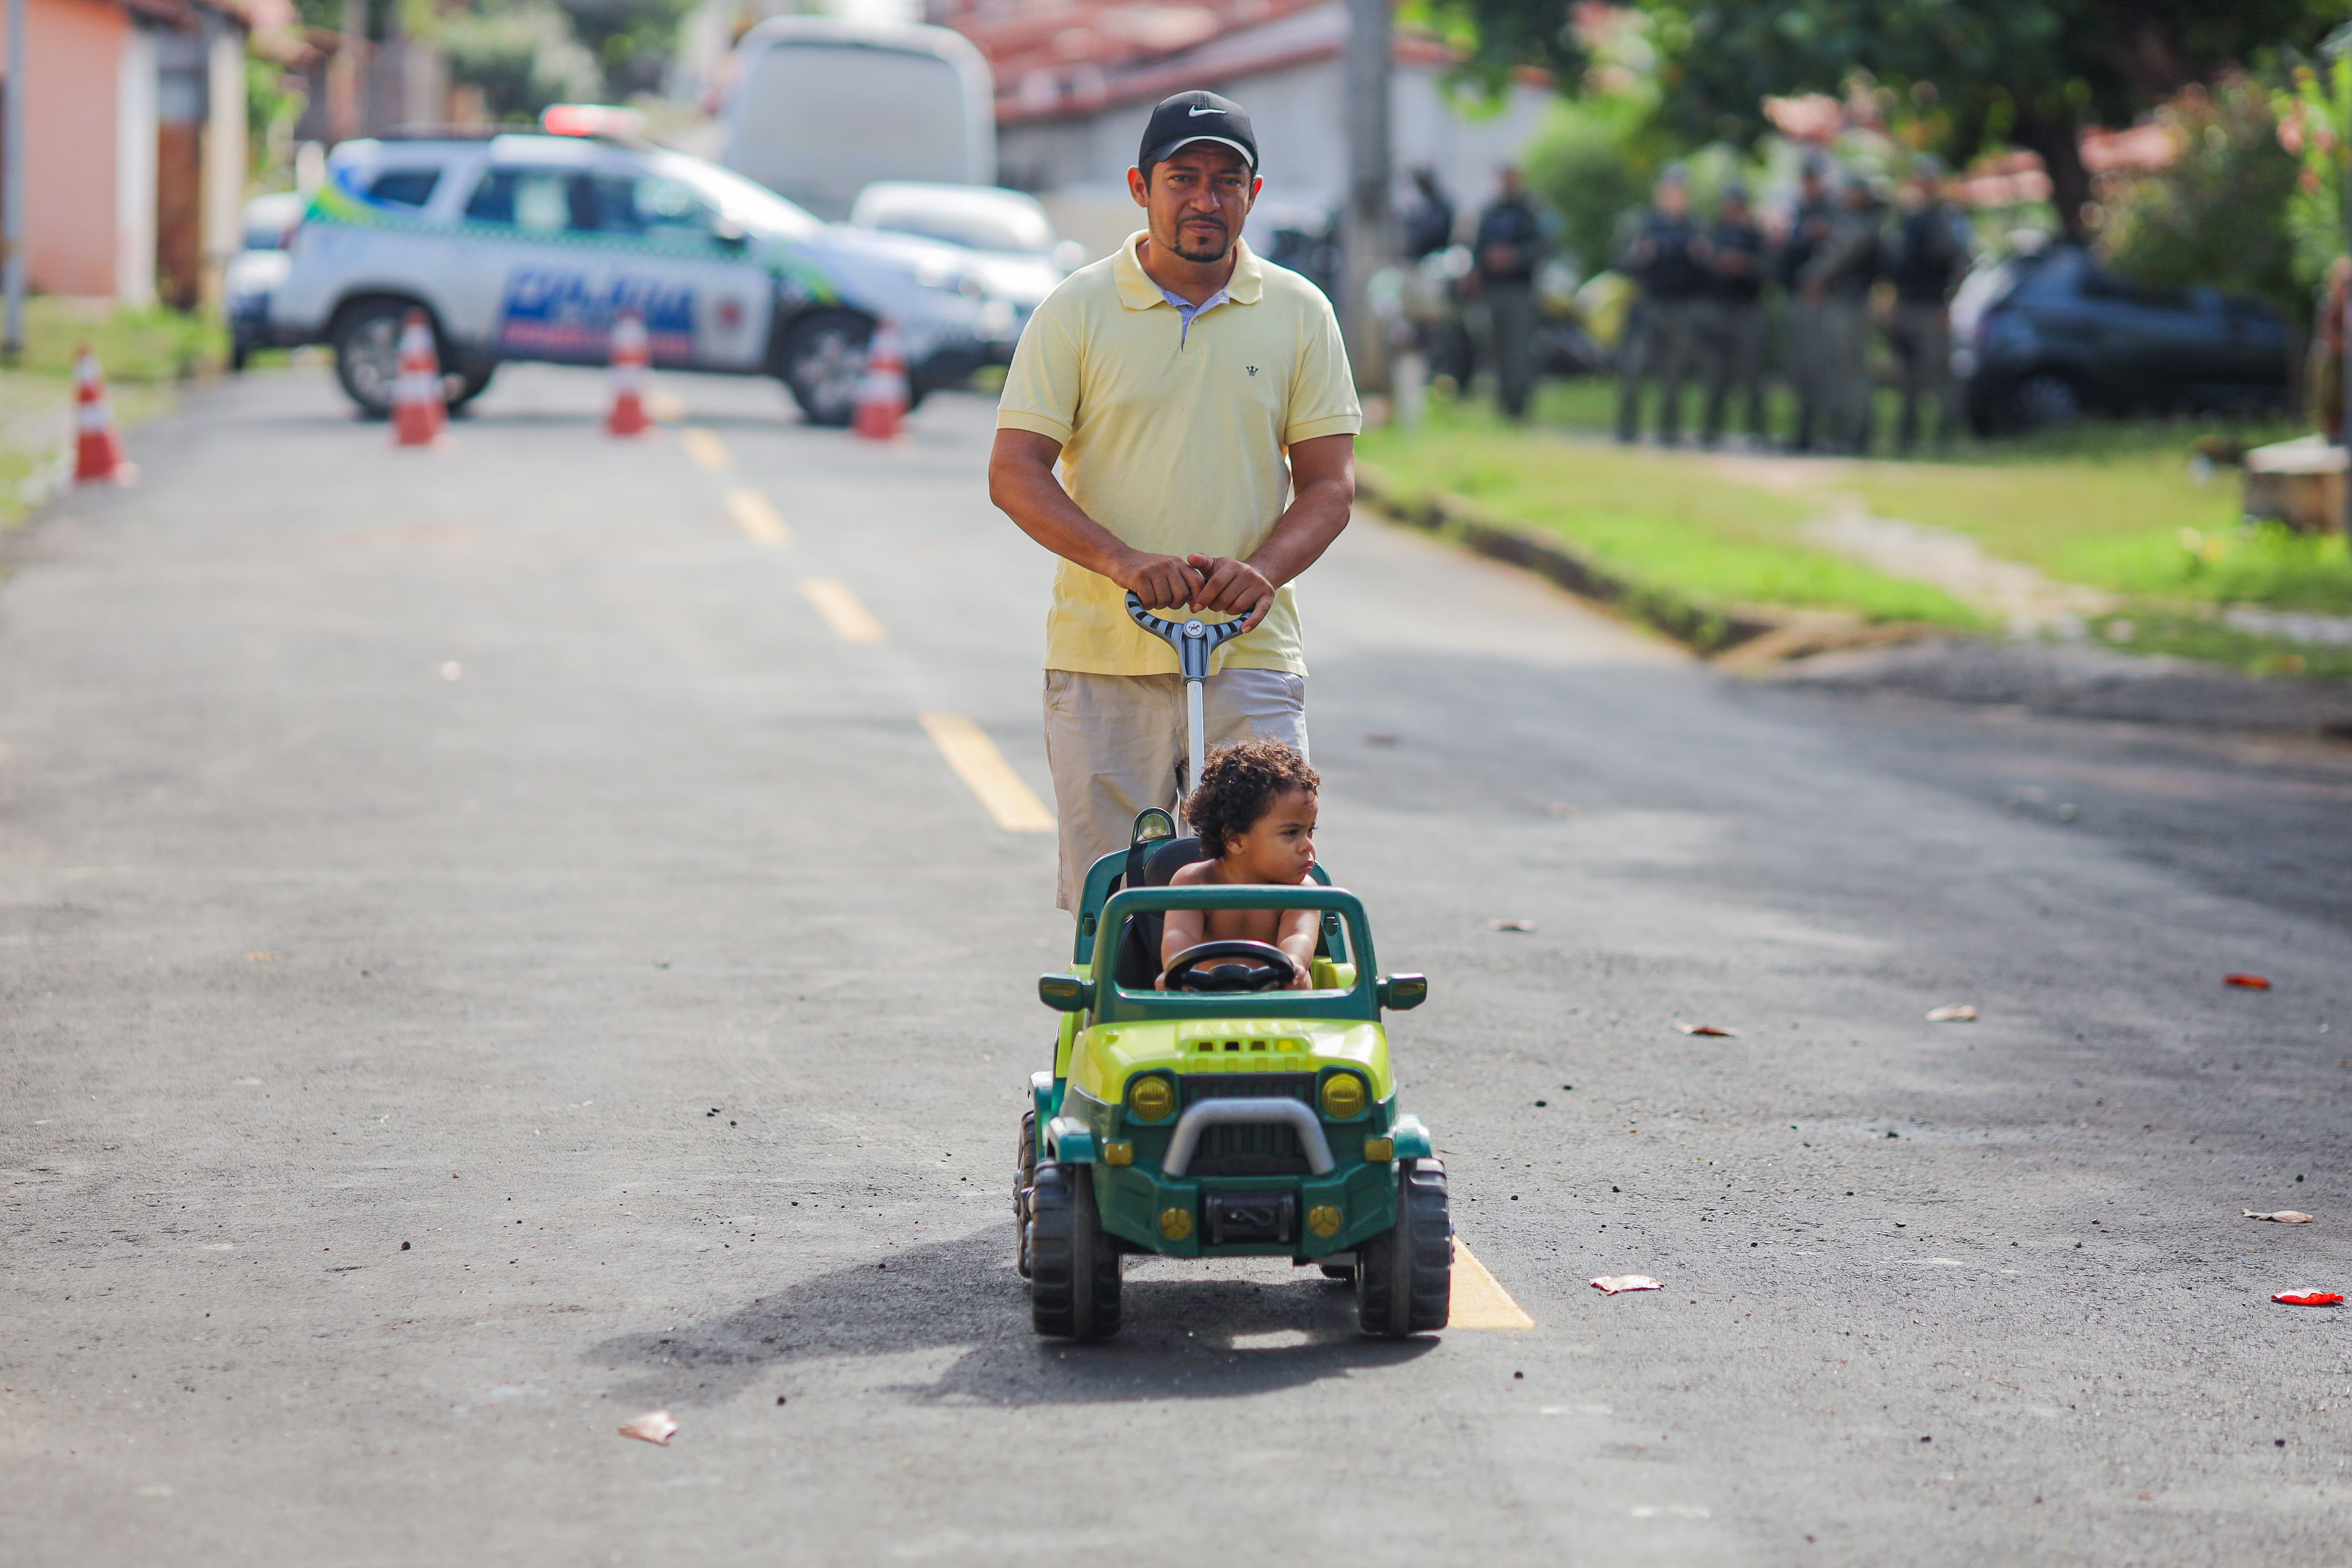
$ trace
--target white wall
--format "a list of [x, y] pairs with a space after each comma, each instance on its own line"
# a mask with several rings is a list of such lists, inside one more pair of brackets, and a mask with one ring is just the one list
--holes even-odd
[[114, 294], [119, 303], [134, 306], [152, 304], [155, 297], [157, 173], [157, 62], [153, 36], [145, 27], [134, 25], [127, 33], [120, 58], [116, 103], [115, 260]]
[[[1142, 222], [1123, 189], [1150, 105], [1139, 102], [1086, 116], [1000, 128], [1000, 166], [1004, 182], [1040, 193], [1063, 232], [1099, 254]], [[1392, 79], [1391, 108], [1399, 212], [1410, 196], [1409, 169], [1432, 164], [1460, 208], [1470, 215], [1496, 194], [1497, 169], [1517, 157], [1539, 127], [1551, 95], [1546, 89], [1514, 84], [1497, 113], [1464, 112], [1444, 92], [1441, 72], [1423, 67], [1399, 66]], [[1241, 102], [1250, 112], [1264, 163], [1262, 205], [1337, 209], [1345, 194], [1346, 165], [1342, 67], [1336, 58], [1271, 71], [1204, 80], [1198, 84]]]

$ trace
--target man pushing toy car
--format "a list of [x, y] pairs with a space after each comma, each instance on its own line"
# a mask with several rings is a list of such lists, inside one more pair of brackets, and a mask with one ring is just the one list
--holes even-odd
[[1082, 880], [1097, 857], [1125, 847], [1138, 810], [1175, 805], [1186, 789], [1186, 718], [1175, 653], [1130, 621], [1124, 596], [1133, 591], [1147, 608], [1243, 619], [1249, 630], [1221, 647], [1202, 692], [1208, 745], [1251, 739], [1280, 740], [1306, 755], [1305, 663], [1293, 584], [1346, 528], [1354, 495], [1353, 445], [1362, 419], [1339, 327], [1328, 302], [1307, 279], [1255, 256], [1240, 235], [1261, 186], [1258, 149], [1245, 110], [1212, 92], [1172, 95], [1153, 109], [1128, 184], [1148, 224], [1112, 256], [1073, 273], [1040, 305], [1024, 332], [1006, 378], [990, 468], [991, 498], [1030, 536], [1061, 557], [1046, 626], [1045, 728], [1060, 826], [1059, 906], [1076, 910]]

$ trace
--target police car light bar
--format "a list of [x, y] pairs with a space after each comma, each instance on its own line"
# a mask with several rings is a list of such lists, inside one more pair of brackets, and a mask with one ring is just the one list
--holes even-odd
[[633, 139], [641, 135], [645, 118], [638, 110], [620, 107], [593, 104], [555, 104], [548, 106], [540, 117], [542, 130], [551, 135]]

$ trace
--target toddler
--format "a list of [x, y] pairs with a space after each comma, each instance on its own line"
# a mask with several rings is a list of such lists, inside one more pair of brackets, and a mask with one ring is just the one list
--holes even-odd
[[[1171, 880], [1173, 887], [1249, 885], [1297, 886], [1306, 882], [1316, 859], [1314, 838], [1320, 777], [1297, 751], [1276, 740], [1255, 740], [1221, 747], [1205, 761], [1198, 784], [1184, 805], [1185, 819], [1209, 857], [1181, 868]], [[1181, 952], [1206, 941], [1251, 940], [1276, 946], [1293, 960], [1297, 971], [1292, 988], [1307, 989], [1318, 944], [1319, 912], [1313, 910], [1171, 910], [1163, 917], [1162, 967]]]

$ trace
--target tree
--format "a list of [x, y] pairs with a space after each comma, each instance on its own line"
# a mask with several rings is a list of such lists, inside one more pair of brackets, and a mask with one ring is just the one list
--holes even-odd
[[[2313, 48], [2352, 8], [2345, 0], [1640, 0], [1660, 50], [1667, 111], [1698, 138], [1750, 139], [1762, 129], [1761, 99], [1803, 91], [1840, 92], [1858, 71], [1939, 110], [1950, 153], [1964, 155], [1990, 144], [2014, 143], [2040, 153], [2053, 184], [2053, 202], [2071, 238], [2083, 237], [2083, 209], [2092, 195], [2076, 139], [2086, 125], [2127, 123], [2184, 89], [2272, 48]], [[1475, 69], [1490, 79], [1514, 63], [1541, 63], [1573, 81], [1583, 65], [1572, 0], [1433, 0], [1434, 14], [1475, 37]]]

